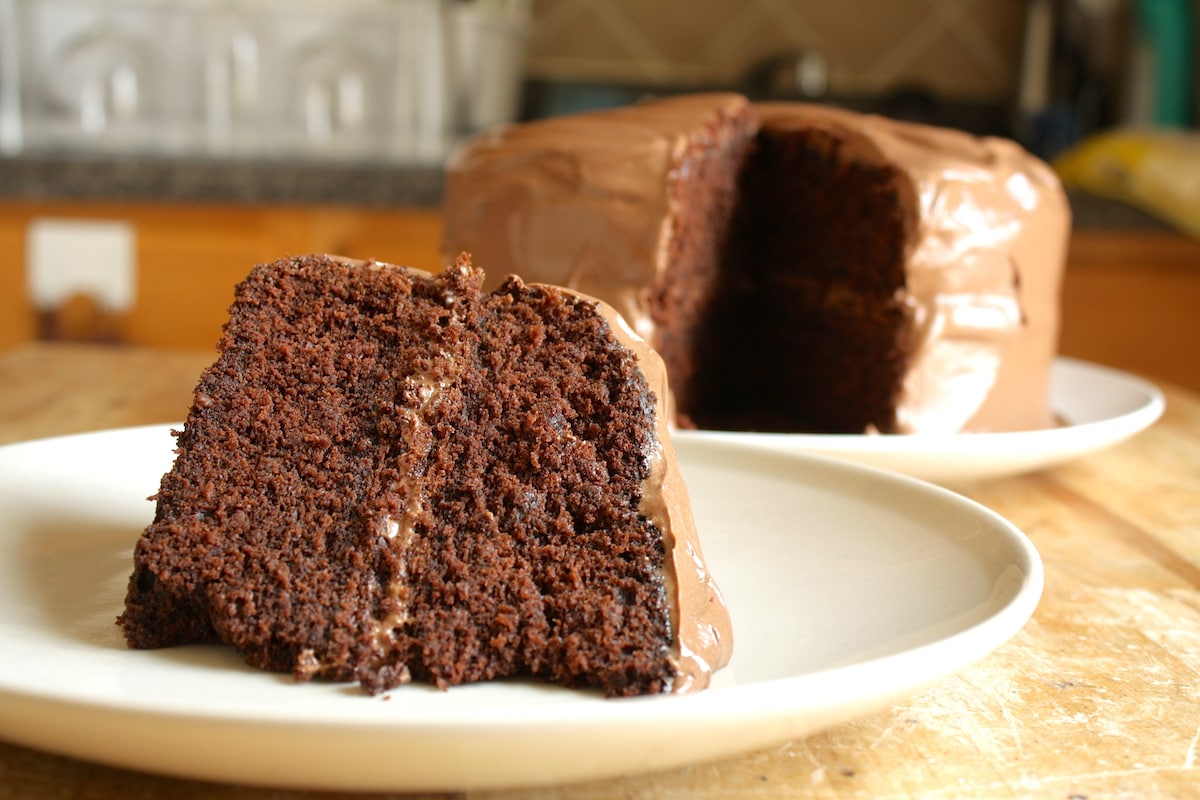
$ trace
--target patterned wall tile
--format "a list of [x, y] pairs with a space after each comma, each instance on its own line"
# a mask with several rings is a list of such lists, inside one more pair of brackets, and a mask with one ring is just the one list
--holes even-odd
[[710, 0], [647, 2], [643, 0], [533, 0], [534, 26], [528, 49], [528, 72], [534, 77], [678, 86], [736, 86], [752, 66], [771, 56], [808, 50], [820, 52], [828, 61], [831, 89], [841, 93], [874, 93], [917, 84], [946, 95], [988, 99], [1009, 98], [1017, 81], [1024, 6], [1019, 0]]

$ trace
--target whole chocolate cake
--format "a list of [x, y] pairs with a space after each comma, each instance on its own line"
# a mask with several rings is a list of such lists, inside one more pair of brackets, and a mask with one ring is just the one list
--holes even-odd
[[801, 103], [753, 104], [735, 94], [688, 95], [621, 108], [503, 127], [474, 137], [448, 164], [444, 240], [447, 253], [468, 252], [497, 272], [575, 288], [612, 304], [665, 359], [676, 396], [679, 425], [714, 429], [828, 433], [1006, 431], [1050, 426], [1049, 380], [1058, 334], [1058, 294], [1069, 226], [1069, 206], [1052, 170], [1011, 142]]
[[372, 694], [415, 679], [445, 686], [508, 677], [527, 677], [619, 696], [700, 689], [729, 658], [732, 641], [727, 611], [701, 557], [686, 492], [667, 432], [667, 388], [661, 362], [605, 305], [572, 292], [508, 279], [493, 293], [481, 292], [482, 274], [463, 259], [439, 276], [378, 263], [312, 256], [258, 266], [238, 288], [216, 362], [200, 377], [172, 470], [162, 478], [155, 517], [136, 545], [125, 610], [118, 621], [133, 648], [155, 648], [197, 642], [224, 642], [238, 649], [250, 665], [310, 679], [357, 680]]

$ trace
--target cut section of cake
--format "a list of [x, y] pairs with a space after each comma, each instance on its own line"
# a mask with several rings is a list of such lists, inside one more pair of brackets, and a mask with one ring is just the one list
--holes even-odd
[[834, 433], [943, 433], [1027, 430], [1051, 427], [1050, 373], [1057, 346], [1060, 284], [1071, 218], [1066, 198], [1051, 168], [1012, 142], [805, 103], [755, 104], [736, 94], [690, 94], [613, 109], [504, 126], [473, 137], [448, 163], [444, 208], [446, 253], [466, 251], [500, 273], [574, 288], [613, 305], [664, 358], [676, 397], [679, 426], [721, 430]]
[[507, 279], [494, 293], [481, 292], [482, 274], [463, 258], [439, 276], [379, 263], [311, 255], [259, 266], [238, 287], [216, 362], [203, 373], [177, 444], [177, 459], [158, 489], [156, 515], [136, 545], [125, 610], [117, 621], [134, 649], [217, 641], [234, 646], [252, 666], [308, 678], [355, 681], [374, 694], [413, 680], [445, 686], [504, 678], [528, 678], [620, 696], [699, 690], [730, 657], [732, 642], [728, 613], [700, 553], [687, 493], [667, 430], [667, 381], [660, 359], [606, 305], [569, 291]]

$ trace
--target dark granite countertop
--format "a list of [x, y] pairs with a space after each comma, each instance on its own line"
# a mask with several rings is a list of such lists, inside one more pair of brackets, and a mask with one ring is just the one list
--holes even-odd
[[[37, 156], [0, 159], [0, 201], [35, 201], [58, 200], [280, 204], [334, 204], [380, 208], [397, 207], [435, 208], [441, 205], [443, 188], [442, 167], [395, 164], [264, 162], [222, 162], [207, 160], [110, 159]], [[1070, 195], [1076, 229], [1167, 229], [1167, 225], [1145, 212], [1127, 204], [1071, 190]]]
[[235, 161], [45, 157], [0, 158], [0, 200], [98, 200], [173, 202], [302, 204], [338, 204], [374, 207], [435, 207], [441, 204], [443, 179], [442, 167], [359, 163], [239, 162]]

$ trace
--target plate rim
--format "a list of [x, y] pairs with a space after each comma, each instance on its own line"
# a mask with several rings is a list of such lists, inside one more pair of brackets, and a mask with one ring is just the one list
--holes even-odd
[[[1053, 466], [1111, 447], [1151, 427], [1165, 413], [1166, 401], [1163, 391], [1149, 379], [1109, 366], [1067, 356], [1057, 356], [1052, 366], [1051, 405], [1056, 413], [1069, 417], [1079, 398], [1054, 394], [1057, 380], [1068, 376], [1107, 386], [1119, 386], [1140, 393], [1141, 404], [1120, 415], [1043, 429], [993, 432], [886, 434], [830, 434], [677, 430], [672, 434], [679, 439], [739, 441], [757, 447], [843, 459], [900, 472], [928, 481], [958, 483], [965, 479], [1010, 476]], [[999, 448], [1023, 452], [1001, 466], [988, 465], [985, 457]], [[954, 460], [947, 464], [930, 463], [931, 459]], [[1088, 442], [1081, 443], [1081, 437], [1094, 437]]]

